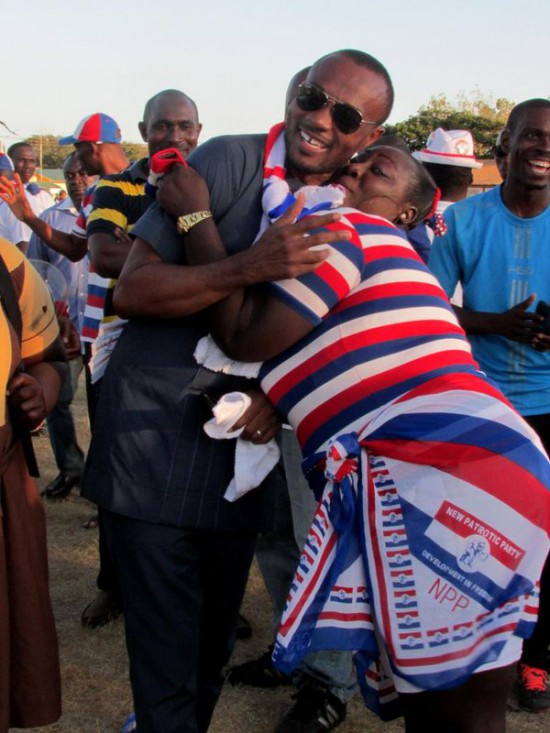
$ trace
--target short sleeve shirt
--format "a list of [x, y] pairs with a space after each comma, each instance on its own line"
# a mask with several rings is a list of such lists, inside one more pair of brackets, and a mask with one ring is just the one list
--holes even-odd
[[19, 303], [22, 320], [22, 328], [21, 347], [17, 342], [13, 330], [8, 322], [3, 309], [0, 305], [0, 387], [2, 391], [2, 397], [0, 401], [0, 428], [6, 423], [6, 387], [13, 371], [20, 359], [31, 357], [44, 351], [55, 339], [59, 332], [52, 299], [47, 287], [36, 271], [19, 250], [6, 240], [0, 238], [0, 256], [4, 261], [10, 274]]
[[[477, 312], [503, 312], [524, 300], [532, 293], [536, 293], [537, 299], [550, 301], [550, 259], [548, 255], [550, 236], [550, 207], [537, 216], [530, 218], [522, 218], [515, 215], [503, 204], [500, 187], [496, 187], [487, 192], [468, 198], [449, 207], [444, 214], [448, 229], [446, 236], [434, 240], [430, 254], [429, 265], [450, 298], [457, 283], [462, 283], [464, 307]], [[550, 353], [534, 350], [530, 345], [511, 340], [497, 334], [468, 334], [474, 355], [480, 366], [498, 385], [521, 415], [550, 414]]]

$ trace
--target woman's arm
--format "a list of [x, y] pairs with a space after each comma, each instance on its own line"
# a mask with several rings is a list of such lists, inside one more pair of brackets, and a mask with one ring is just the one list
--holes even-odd
[[[306, 317], [279, 298], [266, 283], [240, 288], [209, 309], [210, 322], [213, 336], [222, 350], [230, 357], [244, 361], [262, 361], [277, 355], [296, 343], [311, 331], [315, 325], [314, 321]], [[327, 231], [309, 236], [309, 232], [337, 221], [340, 217], [336, 214], [309, 218], [293, 223], [303, 208], [302, 196], [296, 202], [268, 231], [274, 239], [291, 228], [296, 237], [303, 241], [327, 244], [352, 239], [350, 230]], [[225, 251], [214, 223], [209, 219], [201, 231], [194, 231], [198, 226], [190, 230], [185, 237], [186, 256], [190, 264], [207, 263], [209, 259], [222, 257]], [[261, 240], [249, 250], [260, 262], [266, 258], [263, 252], [264, 244]], [[296, 272], [285, 277], [296, 277], [302, 273]], [[323, 260], [328, 256], [329, 250], [325, 248]]]
[[[151, 317], [174, 318], [196, 313], [222, 300], [239, 289], [265, 282], [293, 277], [311, 271], [326, 259], [326, 252], [314, 249], [315, 245], [333, 242], [342, 237], [326, 231], [306, 237], [312, 230], [336, 220], [338, 215], [328, 214], [314, 221], [306, 220], [295, 225], [289, 217], [280, 225], [268, 229], [253, 247], [228, 257], [212, 219], [205, 219], [193, 227], [181, 240], [182, 249], [188, 243], [192, 243], [188, 264], [182, 265], [165, 262], [148, 242], [137, 237], [117, 284], [113, 301], [117, 312], [124, 317]], [[171, 186], [159, 190], [159, 202], [172, 217], [209, 209], [209, 196], [205, 181], [194, 171], [177, 165], [177, 181], [173, 183], [175, 173], [171, 173]]]
[[30, 429], [39, 426], [56, 404], [66, 370], [64, 348], [59, 336], [43, 353], [33, 355], [30, 359], [24, 360], [25, 371], [18, 372], [13, 376], [8, 385], [8, 398], [14, 421]]

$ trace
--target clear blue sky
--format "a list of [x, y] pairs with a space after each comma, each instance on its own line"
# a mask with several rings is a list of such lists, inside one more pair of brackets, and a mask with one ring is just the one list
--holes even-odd
[[5, 145], [33, 133], [70, 134], [84, 115], [97, 111], [107, 112], [119, 122], [125, 140], [139, 141], [138, 125], [145, 101], [160, 89], [177, 87], [196, 100], [204, 126], [203, 139], [223, 133], [262, 132], [281, 118], [286, 86], [293, 73], [326, 53], [341, 48], [358, 48], [373, 54], [386, 65], [395, 83], [396, 104], [390, 121], [395, 122], [415, 113], [433, 94], [446, 93], [452, 100], [459, 93], [476, 89], [495, 98], [506, 97], [517, 102], [530, 97], [550, 96], [550, 2], [546, 0], [440, 0], [331, 0], [230, 1], [209, 0], [87, 0], [0, 0], [3, 69], [0, 116], [18, 135], [13, 139], [0, 128], [0, 138]]

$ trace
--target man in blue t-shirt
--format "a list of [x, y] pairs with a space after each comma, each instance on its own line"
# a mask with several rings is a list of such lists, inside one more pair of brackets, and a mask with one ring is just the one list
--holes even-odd
[[[502, 148], [509, 156], [508, 176], [501, 186], [453, 205], [445, 214], [448, 230], [447, 235], [432, 245], [429, 265], [450, 297], [459, 281], [464, 291], [463, 308], [456, 308], [460, 323], [469, 335], [474, 355], [483, 371], [495, 380], [511, 402], [538, 434], [547, 451], [550, 452], [550, 332], [543, 329], [543, 317], [535, 312], [539, 301], [550, 301], [550, 116], [550, 100], [532, 99], [517, 105], [511, 112], [501, 139]], [[550, 707], [549, 658], [550, 626], [550, 569], [548, 561], [542, 575], [539, 619], [533, 637], [525, 643], [518, 681], [518, 701], [525, 709], [538, 711]]]

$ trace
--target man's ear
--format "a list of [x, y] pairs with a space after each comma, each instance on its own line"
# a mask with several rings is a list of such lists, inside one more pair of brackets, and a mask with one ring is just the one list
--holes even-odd
[[500, 141], [500, 146], [505, 154], [508, 154], [510, 151], [510, 143], [511, 133], [509, 129], [505, 128], [502, 133]]
[[147, 131], [146, 124], [142, 121], [138, 123], [138, 128], [143, 141], [145, 142], [149, 141], [147, 139]]
[[418, 208], [410, 204], [407, 204], [405, 208], [401, 213], [398, 218], [399, 223], [403, 224], [404, 226], [408, 226], [415, 221], [418, 215]]
[[368, 138], [368, 142], [363, 145], [363, 148], [369, 147], [371, 145], [375, 142], [384, 134], [385, 130], [383, 126], [379, 126], [373, 130], [370, 134]]

